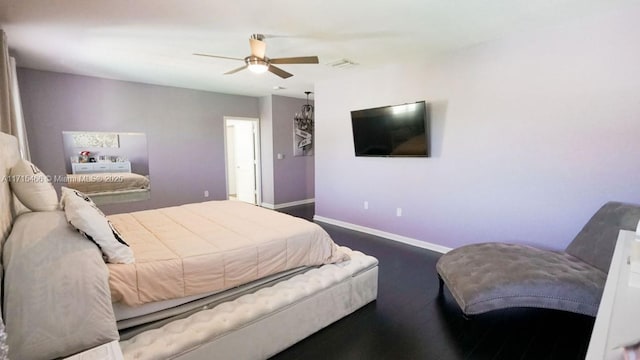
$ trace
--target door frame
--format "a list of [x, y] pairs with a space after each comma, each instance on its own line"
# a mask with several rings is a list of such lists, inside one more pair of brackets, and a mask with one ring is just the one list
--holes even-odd
[[227, 138], [227, 128], [229, 121], [251, 121], [254, 125], [254, 160], [256, 195], [255, 193], [256, 205], [261, 206], [262, 200], [261, 162], [260, 131], [260, 119], [256, 118], [231, 116], [223, 116], [224, 122], [223, 126], [224, 136], [224, 149], [225, 171], [225, 188], [226, 198], [229, 199], [229, 189], [228, 176], [229, 172]]

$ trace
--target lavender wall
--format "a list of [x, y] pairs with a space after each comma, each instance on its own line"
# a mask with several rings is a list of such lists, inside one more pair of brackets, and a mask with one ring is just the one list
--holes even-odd
[[[315, 190], [314, 179], [314, 156], [293, 157], [293, 119], [296, 112], [300, 112], [302, 105], [306, 104], [306, 100], [295, 98], [272, 95], [260, 98], [261, 143], [262, 177], [262, 201], [265, 206], [272, 207], [278, 207], [284, 204], [313, 199]], [[281, 159], [277, 158], [278, 153], [285, 156]]]
[[[523, 33], [447, 55], [429, 63], [386, 67], [316, 83], [316, 215], [449, 247], [484, 241], [511, 241], [558, 249], [564, 248], [598, 207], [610, 200], [640, 203], [640, 78], [639, 5], [616, 12], [603, 14], [532, 33]], [[432, 158], [355, 158], [351, 135], [350, 110], [409, 102], [425, 100], [432, 105]], [[396, 217], [396, 207], [403, 208], [403, 217]], [[369, 210], [363, 210], [363, 201], [369, 201]]]
[[260, 121], [260, 136], [262, 176], [261, 175], [262, 185], [262, 198], [261, 200], [263, 204], [275, 204], [274, 195], [274, 164], [275, 158], [273, 148], [273, 131], [272, 108], [272, 96], [266, 96], [259, 99]]
[[18, 75], [33, 162], [47, 174], [65, 174], [65, 167], [61, 131], [68, 130], [143, 132], [147, 135], [151, 184], [151, 199], [147, 201], [100, 206], [105, 212], [110, 213], [160, 207], [207, 200], [203, 196], [204, 190], [208, 190], [211, 196], [207, 199], [225, 199], [224, 116], [258, 117], [258, 98], [247, 97], [150, 85], [25, 69], [19, 69]]
[[[306, 103], [306, 99], [302, 99], [272, 95], [273, 154], [274, 164], [274, 200], [276, 205], [298, 201], [314, 199], [314, 156], [308, 156], [293, 157], [293, 121], [295, 113], [300, 113], [302, 106]], [[278, 153], [284, 154], [284, 158], [280, 160], [276, 158]]]

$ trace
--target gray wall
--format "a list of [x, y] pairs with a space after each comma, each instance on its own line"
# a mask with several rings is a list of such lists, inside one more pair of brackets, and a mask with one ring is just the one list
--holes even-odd
[[[601, 14], [534, 32], [521, 33], [445, 55], [430, 62], [390, 66], [373, 70], [349, 71], [339, 78], [321, 81], [315, 85], [316, 117], [316, 215], [448, 247], [487, 241], [503, 241], [525, 243], [556, 249], [564, 248], [594, 212], [606, 201], [613, 200], [640, 203], [640, 43], [640, 6], [635, 5], [622, 11]], [[415, 159], [395, 158], [355, 158], [354, 153], [350, 117], [351, 110], [417, 101], [424, 100], [432, 104], [432, 157]], [[404, 209], [401, 217], [396, 216], [396, 207]], [[369, 201], [369, 210], [364, 210], [363, 201]]]
[[[147, 201], [100, 206], [105, 212], [110, 213], [160, 207], [213, 199], [225, 199], [224, 116], [259, 117], [257, 98], [222, 94], [56, 73], [20, 68], [18, 75], [32, 159], [46, 174], [59, 175], [66, 173], [61, 132], [65, 130], [143, 132], [147, 135], [151, 184], [151, 199]], [[211, 193], [208, 199], [204, 199], [204, 189]]]

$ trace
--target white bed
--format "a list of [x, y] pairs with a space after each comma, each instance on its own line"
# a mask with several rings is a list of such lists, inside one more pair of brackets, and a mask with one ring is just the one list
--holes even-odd
[[[211, 359], [214, 353], [216, 359], [263, 359], [273, 355], [372, 301], [377, 297], [377, 259], [340, 246], [351, 260], [310, 267], [303, 270], [299, 268], [288, 269], [281, 279], [275, 274], [223, 292], [214, 291], [189, 298], [190, 302], [166, 309], [167, 303], [155, 302], [156, 308], [144, 314], [147, 318], [141, 326], [138, 313], [132, 315], [112, 303], [108, 283], [108, 269], [95, 245], [85, 239], [68, 225], [62, 211], [30, 212], [17, 216], [23, 208], [15, 198], [6, 180], [0, 183], [0, 242], [3, 252], [4, 288], [3, 315], [6, 325], [11, 358], [42, 359], [66, 357], [118, 340], [124, 359]], [[0, 170], [4, 176], [18, 160], [17, 143], [13, 137], [0, 133]], [[91, 282], [78, 276], [90, 273]], [[114, 314], [114, 307], [119, 315], [119, 322]], [[128, 330], [119, 333], [117, 327]], [[133, 319], [137, 322], [124, 323]]]

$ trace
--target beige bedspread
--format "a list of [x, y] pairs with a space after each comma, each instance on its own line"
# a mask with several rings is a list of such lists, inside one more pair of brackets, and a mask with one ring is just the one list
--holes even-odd
[[317, 225], [305, 220], [237, 201], [213, 201], [173, 207], [108, 216], [131, 247], [137, 260], [135, 264], [109, 264], [112, 300], [133, 306], [154, 301], [164, 300], [231, 288], [271, 274], [302, 266], [310, 266], [341, 261], [347, 258], [338, 248], [325, 231]]
[[67, 174], [66, 178], [67, 182], [66, 186], [77, 190], [86, 194], [143, 189], [149, 189], [149, 178], [140, 174], [132, 173], [89, 173], [85, 174]]

